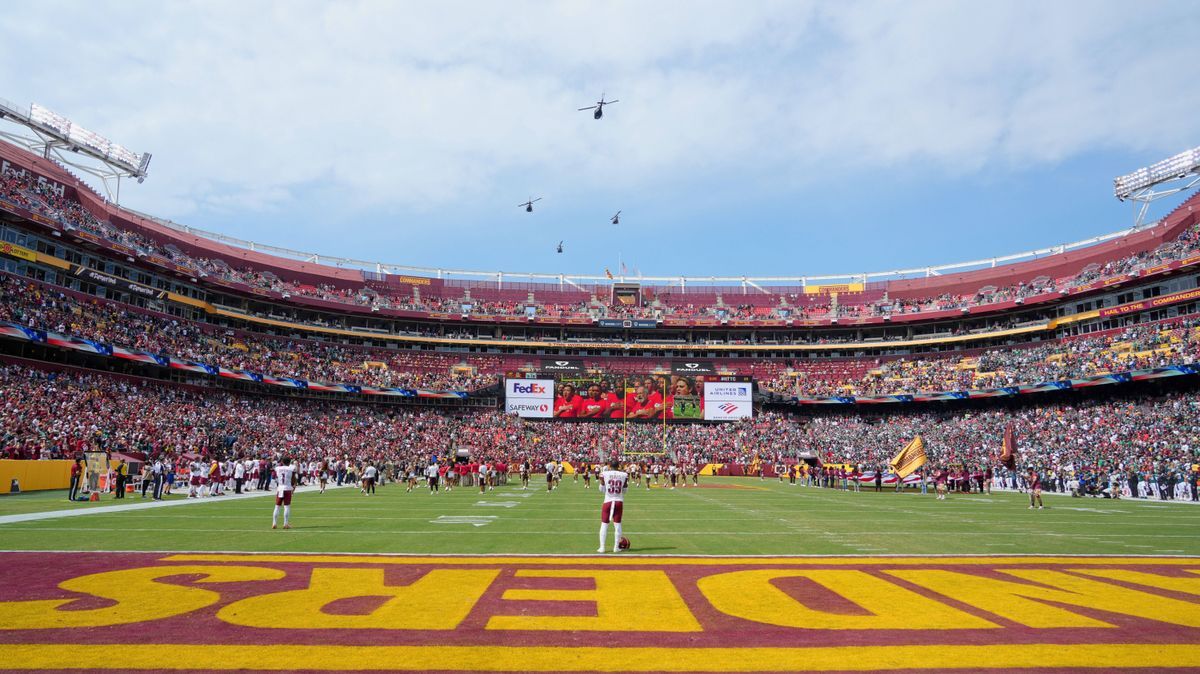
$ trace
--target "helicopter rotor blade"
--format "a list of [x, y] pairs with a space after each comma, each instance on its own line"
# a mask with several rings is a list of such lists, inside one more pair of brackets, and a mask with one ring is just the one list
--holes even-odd
[[607, 101], [603, 104], [607, 105], [610, 105], [619, 102], [619, 99], [613, 99], [615, 100]]
[[595, 108], [599, 106], [594, 105], [593, 106], [583, 107], [584, 108], [579, 108], [578, 111], [582, 111], [595, 109]]
[[530, 203], [535, 203], [542, 200], [541, 196], [540, 198], [532, 199]]

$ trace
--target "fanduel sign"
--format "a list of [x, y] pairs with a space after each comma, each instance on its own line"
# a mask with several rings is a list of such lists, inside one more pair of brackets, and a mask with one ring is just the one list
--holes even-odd
[[541, 418], [549, 418], [553, 417], [554, 385], [553, 379], [505, 379], [505, 405], [506, 413], [516, 414], [522, 417]]
[[543, 359], [541, 362], [541, 371], [545, 373], [563, 373], [578, 374], [584, 372], [584, 365], [582, 360], [574, 359]]
[[672, 362], [672, 373], [684, 375], [711, 375], [716, 373], [716, 369], [711, 361], [685, 361], [681, 362]]

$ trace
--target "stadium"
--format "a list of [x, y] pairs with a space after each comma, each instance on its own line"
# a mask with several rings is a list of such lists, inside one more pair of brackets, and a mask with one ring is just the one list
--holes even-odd
[[619, 267], [598, 272], [488, 271], [340, 257], [335, 234], [319, 253], [183, 224], [120, 204], [119, 185], [147, 179], [150, 161], [44, 107], [0, 104], [0, 490], [0, 671], [673, 671], [1194, 671], [1200, 652], [1200, 149], [1189, 150], [1116, 179], [1114, 197], [1140, 205], [1135, 221], [1065, 245], [888, 271], [786, 276], [655, 276]]

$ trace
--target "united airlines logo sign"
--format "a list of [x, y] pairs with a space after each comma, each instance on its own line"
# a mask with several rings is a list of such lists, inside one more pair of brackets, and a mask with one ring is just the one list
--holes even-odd
[[704, 383], [704, 416], [706, 420], [732, 420], [752, 416], [753, 411], [752, 400], [752, 393], [750, 384], [713, 382]]

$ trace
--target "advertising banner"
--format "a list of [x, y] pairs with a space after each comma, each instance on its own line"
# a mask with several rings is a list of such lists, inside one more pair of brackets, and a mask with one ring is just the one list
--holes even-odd
[[753, 412], [752, 398], [753, 394], [753, 386], [751, 382], [704, 381], [704, 420], [734, 420], [752, 416]]
[[80, 265], [72, 265], [70, 274], [90, 282], [114, 288], [135, 295], [150, 299], [162, 299], [166, 297], [167, 291], [160, 290], [136, 283]]
[[711, 375], [716, 374], [716, 369], [712, 361], [685, 361], [683, 362], [673, 362], [671, 366], [672, 374], [693, 375], [701, 374], [706, 375]]
[[604, 328], [618, 328], [641, 329], [654, 329], [658, 327], [657, 321], [652, 319], [598, 319], [597, 326]]
[[583, 360], [578, 359], [552, 359], [548, 358], [541, 361], [540, 371], [547, 373], [558, 373], [581, 374], [585, 371]]
[[1165, 295], [1158, 297], [1101, 309], [1099, 311], [1099, 317], [1105, 317], [1134, 313], [1179, 303], [1200, 299], [1200, 289], [1196, 289]]
[[554, 390], [554, 379], [505, 379], [505, 412], [527, 418], [553, 418]]

